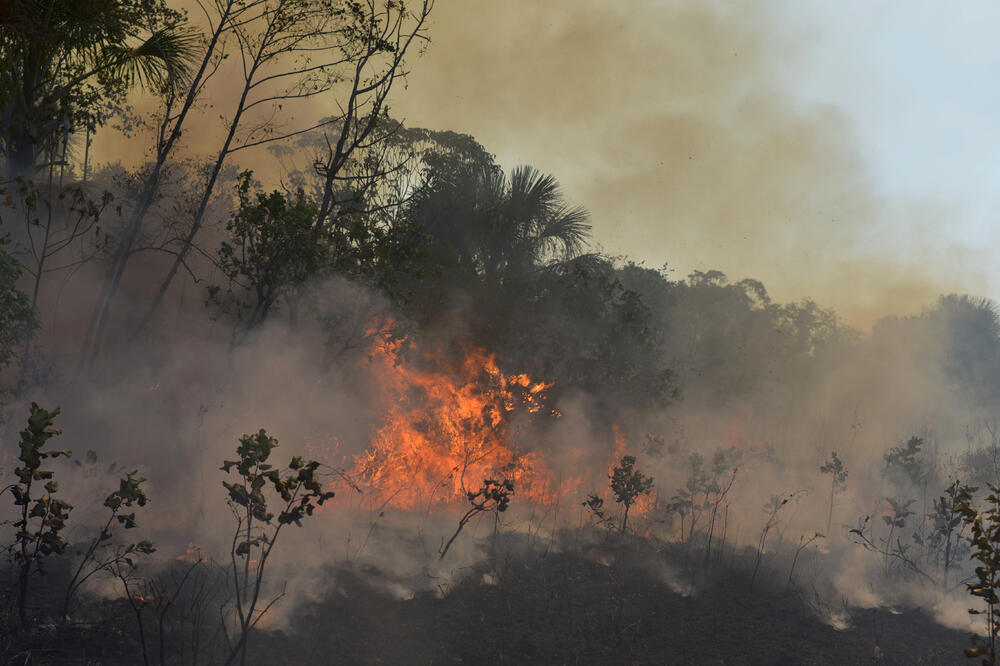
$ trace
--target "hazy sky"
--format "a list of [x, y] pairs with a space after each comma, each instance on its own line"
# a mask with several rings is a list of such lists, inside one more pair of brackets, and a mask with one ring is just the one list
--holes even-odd
[[507, 166], [527, 162], [560, 178], [570, 198], [592, 210], [596, 239], [607, 252], [625, 254], [657, 267], [667, 262], [679, 278], [696, 269], [722, 269], [732, 276], [761, 278], [780, 299], [812, 297], [864, 326], [882, 313], [917, 310], [943, 291], [959, 290], [999, 297], [1000, 267], [990, 253], [1000, 199], [992, 188], [1000, 158], [998, 48], [995, 37], [1000, 5], [984, 2], [945, 3], [795, 0], [750, 3], [576, 0], [438, 0], [430, 30], [434, 43], [423, 58], [413, 63], [408, 89], [399, 93], [394, 110], [409, 123], [473, 134]]

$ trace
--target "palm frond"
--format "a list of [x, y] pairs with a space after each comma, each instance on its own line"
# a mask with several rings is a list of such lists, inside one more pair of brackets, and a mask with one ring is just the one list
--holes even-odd
[[589, 278], [611, 280], [615, 271], [614, 262], [606, 256], [595, 252], [590, 252], [562, 260], [549, 263], [539, 269], [538, 274], [543, 275], [558, 276], [565, 277], [571, 275]]
[[559, 247], [564, 258], [568, 258], [577, 255], [584, 247], [592, 229], [589, 219], [589, 214], [583, 207], [562, 207], [554, 214], [547, 218], [539, 231], [538, 239], [552, 248]]
[[508, 213], [511, 217], [525, 219], [538, 216], [545, 216], [560, 204], [562, 200], [559, 183], [552, 175], [542, 174], [532, 166], [520, 166], [515, 168], [510, 177], [508, 193]]
[[479, 173], [480, 187], [477, 187], [480, 207], [483, 209], [495, 209], [505, 198], [505, 192], [506, 188], [504, 175], [501, 169], [490, 165], [482, 168]]
[[127, 77], [148, 88], [162, 88], [166, 86], [182, 87], [190, 82], [193, 61], [197, 53], [199, 38], [197, 33], [189, 29], [181, 27], [171, 27], [155, 31], [144, 41], [136, 46], [110, 45], [105, 47], [102, 57], [117, 74]]

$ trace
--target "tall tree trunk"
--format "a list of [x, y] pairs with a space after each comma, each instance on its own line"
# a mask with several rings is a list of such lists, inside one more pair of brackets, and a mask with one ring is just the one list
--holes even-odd
[[112, 258], [111, 267], [104, 281], [89, 322], [78, 366], [78, 373], [89, 371], [96, 360], [111, 307], [117, 295], [126, 265], [131, 255], [135, 240], [138, 236], [159, 184], [160, 174], [182, 132], [183, 124], [194, 102], [216, 50], [227, 19], [231, 14], [236, 0], [227, 0], [224, 6], [220, 7], [220, 19], [214, 30], [205, 51], [198, 71], [190, 83], [181, 108], [171, 120], [169, 104], [160, 132], [155, 164], [144, 185], [142, 193], [117, 249]]
[[229, 124], [229, 129], [225, 140], [217, 156], [194, 217], [191, 228], [185, 238], [183, 244], [165, 278], [137, 326], [133, 329], [128, 339], [131, 344], [145, 328], [158, 308], [169, 287], [191, 248], [200, 229], [217, 181], [229, 152], [245, 108], [247, 97], [251, 89], [252, 79], [248, 79], [240, 98], [233, 119]]
[[836, 488], [836, 472], [834, 472], [834, 478], [831, 482], [831, 487], [829, 504], [828, 521], [826, 534], [829, 536], [831, 534], [833, 510]]

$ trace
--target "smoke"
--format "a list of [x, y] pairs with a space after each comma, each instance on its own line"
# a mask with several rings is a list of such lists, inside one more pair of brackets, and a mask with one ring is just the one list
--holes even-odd
[[783, 17], [786, 10], [774, 3], [599, 2], [590, 0], [555, 2], [441, 2], [432, 18], [432, 47], [413, 70], [407, 89], [398, 94], [394, 112], [411, 124], [472, 133], [506, 165], [527, 163], [561, 178], [569, 198], [592, 211], [596, 241], [609, 251], [659, 266], [668, 263], [680, 278], [692, 270], [712, 269], [763, 280], [782, 301], [808, 296], [835, 308], [847, 321], [866, 328], [883, 315], [912, 312], [943, 292], [972, 290], [983, 283], [987, 254], [959, 243], [941, 243], [940, 223], [958, 213], [954, 207], [935, 200], [900, 201], [880, 191], [849, 119], [835, 107], [806, 104], [795, 95], [791, 63], [813, 44], [815, 36]]

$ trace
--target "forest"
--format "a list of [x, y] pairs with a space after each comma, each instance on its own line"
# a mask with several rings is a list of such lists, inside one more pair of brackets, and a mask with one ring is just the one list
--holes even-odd
[[[1000, 307], [981, 294], [944, 294], [909, 315], [886, 316], [862, 332], [813, 299], [779, 303], [757, 279], [703, 269], [678, 277], [667, 262], [658, 267], [600, 251], [589, 210], [569, 199], [556, 174], [497, 160], [495, 147], [462, 132], [411, 126], [390, 108], [433, 43], [434, 0], [12, 0], [0, 3], [0, 618], [0, 659], [10, 664], [641, 663], [997, 663], [1000, 611]], [[119, 160], [95, 160], [101, 142]]]

